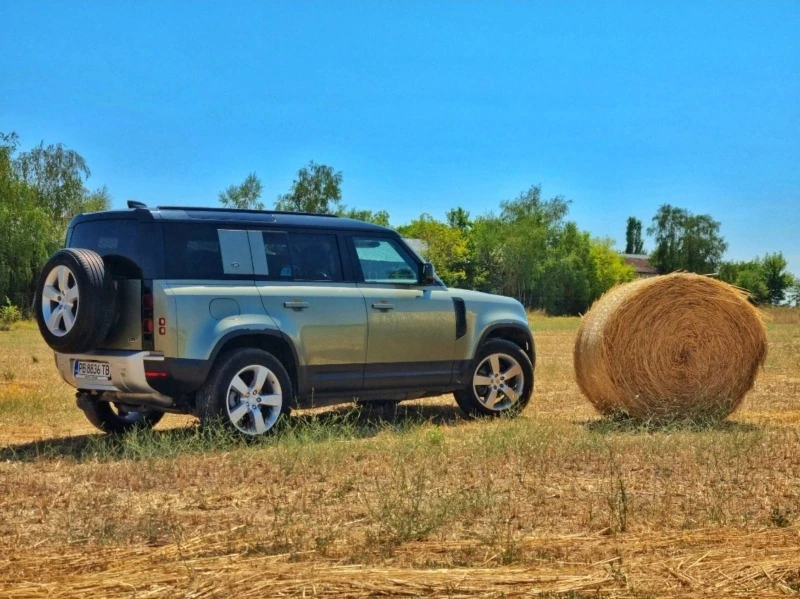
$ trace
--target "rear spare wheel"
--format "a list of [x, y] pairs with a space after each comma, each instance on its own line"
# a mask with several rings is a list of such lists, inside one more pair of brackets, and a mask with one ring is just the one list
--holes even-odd
[[94, 349], [107, 335], [114, 318], [115, 306], [115, 296], [113, 282], [100, 256], [91, 250], [69, 248], [58, 251], [48, 260], [41, 272], [37, 284], [34, 308], [38, 327], [46, 342], [52, 349], [64, 353], [78, 353]]

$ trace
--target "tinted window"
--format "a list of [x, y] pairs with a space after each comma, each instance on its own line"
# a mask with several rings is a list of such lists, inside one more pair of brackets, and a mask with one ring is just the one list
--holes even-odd
[[263, 234], [267, 264], [267, 271], [269, 278], [281, 280], [293, 280], [292, 260], [289, 251], [288, 235], [286, 233], [264, 232]]
[[218, 279], [223, 278], [223, 270], [219, 239], [216, 226], [183, 225], [176, 224], [165, 224], [164, 229], [165, 259], [166, 278], [179, 279]]
[[416, 284], [418, 280], [418, 265], [413, 259], [395, 240], [375, 238], [355, 237], [354, 242], [363, 277], [365, 282], [394, 283]]
[[105, 258], [104, 262], [114, 277], [125, 278], [142, 278], [142, 268], [140, 250], [139, 246], [141, 237], [137, 221], [121, 219], [117, 220], [101, 219], [77, 224], [73, 229], [70, 239], [69, 246], [75, 248], [82, 248], [92, 250]]
[[267, 262], [268, 278], [276, 280], [318, 281], [342, 281], [342, 270], [336, 236], [331, 234], [316, 234], [273, 232], [263, 232]]

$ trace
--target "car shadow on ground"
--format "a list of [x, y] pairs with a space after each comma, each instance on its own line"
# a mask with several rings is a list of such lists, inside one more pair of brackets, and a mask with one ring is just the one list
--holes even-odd
[[204, 429], [197, 424], [167, 429], [135, 431], [120, 435], [88, 434], [52, 438], [0, 447], [0, 461], [15, 462], [31, 462], [67, 459], [83, 462], [96, 461], [118, 461], [128, 459], [141, 459], [218, 450], [234, 450], [238, 447], [251, 447], [255, 444], [262, 444], [266, 447], [279, 446], [284, 442], [316, 442], [324, 440], [367, 438], [386, 431], [401, 432], [425, 425], [455, 426], [466, 421], [463, 413], [454, 405], [401, 404], [370, 404], [337, 406], [328, 409], [306, 410], [293, 414], [273, 433], [258, 439], [243, 438], [224, 430]]
[[344, 422], [365, 428], [393, 426], [400, 428], [425, 424], [433, 424], [443, 426], [455, 425], [465, 420], [465, 416], [456, 405], [404, 403], [390, 402], [365, 402], [357, 405], [349, 404], [337, 406], [317, 412], [312, 412], [305, 410], [298, 414], [294, 414], [292, 420], [297, 423], [326, 425]]

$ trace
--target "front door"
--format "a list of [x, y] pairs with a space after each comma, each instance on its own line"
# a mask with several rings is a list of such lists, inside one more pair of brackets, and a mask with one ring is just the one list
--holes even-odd
[[354, 235], [350, 238], [360, 290], [366, 302], [369, 328], [364, 384], [364, 390], [381, 390], [424, 389], [427, 384], [432, 388], [449, 384], [451, 380], [456, 336], [456, 323], [454, 305], [448, 292], [439, 285], [422, 285], [419, 280], [420, 264], [401, 243], [392, 237]]

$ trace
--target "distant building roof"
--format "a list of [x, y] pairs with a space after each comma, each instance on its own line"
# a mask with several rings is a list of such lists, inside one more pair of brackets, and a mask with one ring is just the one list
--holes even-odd
[[650, 264], [648, 255], [644, 254], [622, 254], [625, 263], [633, 267], [637, 277], [644, 278], [655, 276], [659, 274], [657, 269]]

